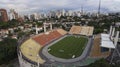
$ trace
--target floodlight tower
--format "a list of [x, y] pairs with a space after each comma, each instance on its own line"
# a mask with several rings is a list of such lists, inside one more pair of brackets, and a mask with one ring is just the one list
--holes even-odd
[[112, 63], [114, 55], [115, 55], [115, 50], [120, 58], [120, 53], [118, 49], [117, 48], [117, 44], [119, 36], [119, 31], [117, 31], [116, 37], [114, 39], [114, 44], [115, 48], [112, 54], [111, 60], [110, 61], [110, 65]]
[[111, 40], [113, 40], [115, 33], [115, 28], [113, 28], [111, 35]]
[[36, 34], [38, 34], [38, 29], [36, 24], [35, 28], [36, 30]]
[[110, 26], [109, 36], [110, 35], [111, 37], [112, 31], [112, 26]]
[[46, 31], [46, 22], [42, 24], [44, 24], [44, 34]]

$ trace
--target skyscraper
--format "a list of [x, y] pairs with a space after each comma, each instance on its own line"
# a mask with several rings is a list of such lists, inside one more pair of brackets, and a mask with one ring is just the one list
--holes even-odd
[[9, 16], [10, 20], [14, 19], [18, 19], [18, 14], [14, 9], [10, 9]]
[[4, 9], [0, 9], [0, 21], [5, 22], [9, 21], [8, 20], [8, 18], [7, 11]]

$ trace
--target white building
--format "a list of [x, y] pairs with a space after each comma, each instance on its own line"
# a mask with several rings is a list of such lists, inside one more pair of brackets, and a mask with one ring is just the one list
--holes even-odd
[[10, 9], [9, 16], [9, 20], [16, 19], [18, 19], [18, 14], [14, 9]]
[[62, 16], [65, 16], [65, 10], [63, 8], [62, 12]]

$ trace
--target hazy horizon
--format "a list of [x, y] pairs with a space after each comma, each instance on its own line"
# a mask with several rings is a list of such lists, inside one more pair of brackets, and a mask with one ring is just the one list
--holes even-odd
[[[96, 12], [98, 11], [99, 1], [99, 0], [94, 1], [96, 0], [58, 0], [60, 1], [56, 0], [1, 0], [0, 3], [1, 8], [0, 6], [0, 8], [11, 9], [11, 8], [16, 10], [17, 12], [22, 13], [26, 13], [37, 12], [51, 10], [67, 9], [72, 10], [81, 10], [81, 6], [83, 6], [84, 11], [89, 11], [89, 12], [93, 11], [91, 12]], [[119, 5], [120, 1], [120, 0], [101, 0], [101, 12], [106, 12], [104, 13], [111, 12], [120, 12], [120, 7], [119, 9], [120, 3]]]

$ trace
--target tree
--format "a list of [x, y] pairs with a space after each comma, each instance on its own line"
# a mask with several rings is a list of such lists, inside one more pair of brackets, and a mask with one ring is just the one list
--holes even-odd
[[17, 38], [23, 37], [21, 36], [28, 34], [24, 32], [20, 32], [19, 31], [18, 36]]
[[4, 64], [10, 62], [8, 61], [12, 60], [17, 57], [17, 40], [16, 39], [8, 38], [4, 38], [6, 39], [2, 39], [4, 40], [0, 42], [0, 64]]
[[111, 66], [105, 59], [102, 59], [98, 60], [95, 62], [85, 67], [111, 67]]
[[103, 32], [103, 29], [99, 28], [95, 28], [97, 29], [94, 29], [94, 34], [98, 34]]

